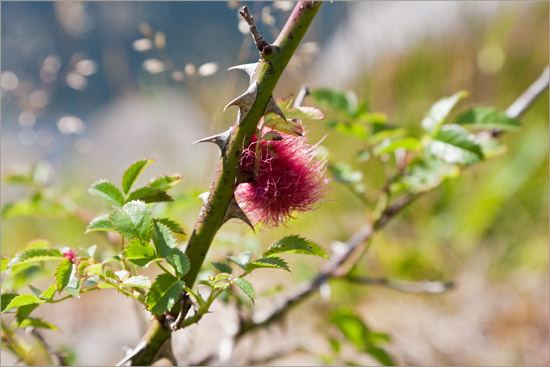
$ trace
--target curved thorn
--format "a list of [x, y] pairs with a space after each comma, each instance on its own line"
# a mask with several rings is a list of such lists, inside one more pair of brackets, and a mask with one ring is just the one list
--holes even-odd
[[273, 113], [280, 116], [283, 120], [287, 121], [286, 116], [285, 118], [284, 114], [277, 104], [273, 96], [271, 96], [269, 101], [264, 112], [264, 114], [271, 113]]
[[219, 148], [221, 153], [223, 153], [229, 141], [230, 135], [231, 137], [232, 128], [231, 126], [228, 130], [218, 134], [198, 140], [192, 143], [194, 144], [206, 142], [210, 142], [216, 144]]
[[206, 203], [209, 197], [209, 191], [205, 191], [207, 192], [204, 192], [197, 196], [197, 198], [198, 198], [202, 199], [204, 203]]
[[249, 87], [246, 92], [241, 95], [230, 102], [225, 106], [224, 111], [231, 106], [239, 106], [238, 125], [242, 122], [252, 107], [256, 99], [258, 86], [256, 82], [253, 82]]
[[254, 75], [258, 65], [258, 62], [254, 63], [253, 63], [238, 65], [228, 68], [228, 70], [241, 70], [245, 72], [249, 75], [249, 77], [251, 82]]
[[244, 212], [240, 207], [237, 202], [235, 197], [234, 195], [229, 205], [225, 215], [222, 223], [224, 223], [231, 219], [237, 219], [241, 220], [245, 223], [255, 232], [254, 227]]

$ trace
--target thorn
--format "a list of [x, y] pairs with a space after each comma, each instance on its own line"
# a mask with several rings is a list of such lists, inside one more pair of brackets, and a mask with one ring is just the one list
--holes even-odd
[[201, 143], [206, 142], [211, 142], [215, 144], [219, 147], [220, 153], [224, 154], [223, 153], [229, 141], [230, 135], [231, 137], [232, 128], [231, 126], [228, 130], [219, 134], [204, 138], [200, 140], [193, 142], [193, 144]]
[[234, 195], [229, 205], [226, 213], [224, 217], [223, 222], [224, 223], [231, 219], [238, 219], [243, 221], [244, 222], [255, 232], [254, 228], [252, 224], [246, 215], [240, 207], [237, 202], [235, 198], [235, 196]]
[[283, 120], [287, 121], [287, 120], [283, 113], [277, 104], [273, 96], [271, 96], [269, 101], [263, 114], [272, 113], [279, 115]]
[[250, 79], [250, 83], [251, 82], [257, 68], [258, 64], [258, 62], [254, 63], [253, 63], [238, 65], [228, 68], [228, 70], [241, 70], [245, 72], [249, 75]]
[[231, 106], [239, 106], [238, 122], [239, 126], [249, 112], [256, 99], [258, 86], [256, 82], [253, 82], [249, 87], [246, 92], [241, 95], [230, 102], [224, 107], [224, 111]]
[[197, 196], [197, 198], [198, 198], [202, 199], [204, 203], [206, 203], [209, 197], [209, 191], [205, 191], [207, 192], [204, 192]]

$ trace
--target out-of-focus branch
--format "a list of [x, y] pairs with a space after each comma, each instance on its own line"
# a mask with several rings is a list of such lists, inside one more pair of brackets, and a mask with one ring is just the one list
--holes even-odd
[[56, 358], [57, 362], [59, 366], [67, 366], [68, 364], [66, 361], [64, 356], [49, 344], [46, 340], [36, 329], [37, 328], [32, 327], [31, 332], [31, 333], [41, 344], [48, 353]]
[[341, 278], [352, 283], [365, 285], [384, 286], [397, 291], [413, 293], [422, 293], [439, 294], [451, 289], [454, 287], [454, 282], [423, 281], [416, 282], [399, 280], [396, 279], [380, 278], [358, 277], [352, 276], [346, 276]]
[[519, 97], [508, 107], [506, 111], [506, 115], [512, 118], [517, 118], [521, 116], [525, 111], [537, 98], [543, 92], [548, 89], [549, 85], [550, 75], [550, 66], [546, 66], [542, 73], [526, 90], [523, 94]]

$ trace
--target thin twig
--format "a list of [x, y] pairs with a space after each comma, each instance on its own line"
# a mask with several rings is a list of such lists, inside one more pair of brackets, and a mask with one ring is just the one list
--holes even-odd
[[340, 278], [353, 283], [367, 285], [384, 286], [397, 291], [413, 293], [422, 293], [439, 294], [451, 289], [454, 287], [454, 282], [424, 281], [415, 282], [411, 281], [406, 281], [394, 279], [382, 278], [357, 277], [353, 276], [345, 276]]
[[505, 112], [507, 116], [513, 118], [517, 118], [521, 116], [526, 110], [537, 98], [543, 92], [548, 89], [550, 76], [550, 67], [546, 66], [541, 75], [527, 88], [523, 94], [519, 97], [509, 106]]
[[59, 365], [60, 366], [67, 366], [68, 364], [65, 359], [63, 355], [50, 345], [42, 335], [33, 327], [31, 327], [31, 333], [43, 346], [48, 353], [56, 358]]
[[250, 31], [253, 37], [255, 45], [262, 55], [267, 55], [271, 53], [271, 45], [263, 39], [256, 27], [254, 20], [247, 7], [243, 6], [239, 12], [239, 13], [244, 19], [248, 23]]
[[308, 86], [306, 85], [302, 85], [302, 86], [296, 97], [296, 98], [294, 102], [294, 107], [299, 107], [303, 105], [304, 100], [311, 92]]

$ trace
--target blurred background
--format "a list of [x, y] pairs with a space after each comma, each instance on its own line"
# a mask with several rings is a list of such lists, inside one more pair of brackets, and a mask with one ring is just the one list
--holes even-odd
[[[103, 177], [118, 183], [124, 168], [139, 158], [155, 158], [140, 180], [161, 174], [182, 173], [184, 181], [173, 189], [175, 202], [154, 209], [178, 220], [189, 234], [202, 204], [197, 195], [209, 187], [219, 154], [215, 147], [191, 142], [226, 129], [235, 121], [235, 111], [222, 112], [224, 105], [244, 90], [248, 79], [238, 72], [227, 72], [228, 67], [258, 59], [246, 24], [236, 15], [239, 7], [247, 4], [266, 40], [273, 41], [293, 8], [292, 2], [1, 2], [1, 86], [2, 257], [16, 252], [32, 239], [45, 238], [57, 246], [86, 247], [96, 243], [101, 257], [113, 252], [105, 237], [97, 233], [84, 235], [87, 220], [108, 210], [86, 192], [90, 184]], [[385, 348], [400, 365], [548, 365], [549, 361], [548, 98], [547, 92], [521, 117], [522, 131], [502, 136], [508, 152], [475, 166], [418, 200], [376, 237], [359, 266], [363, 275], [413, 281], [454, 281], [455, 287], [442, 294], [422, 295], [332, 281], [322, 292], [292, 311], [285, 322], [245, 337], [227, 364], [315, 365], [337, 363], [377, 364], [371, 357], [344, 347], [341, 360], [328, 360], [327, 318], [330, 307], [352, 307], [369, 326], [392, 337]], [[372, 111], [386, 114], [390, 123], [420, 132], [420, 122], [433, 102], [462, 89], [471, 93], [458, 110], [479, 104], [505, 110], [540, 74], [549, 61], [549, 6], [547, 2], [325, 2], [276, 88], [275, 98], [297, 93], [302, 85], [350, 90]], [[127, 297], [104, 289], [64, 303], [39, 307], [36, 313], [57, 324], [61, 330], [43, 332], [55, 347], [72, 351], [79, 365], [111, 365], [123, 357], [123, 347], [136, 345], [146, 324], [143, 311], [135, 308]], [[219, 232], [209, 260], [218, 260], [246, 249], [259, 252], [284, 235], [300, 233], [330, 250], [332, 241], [345, 241], [367, 220], [370, 209], [344, 185], [332, 180], [330, 192], [318, 210], [300, 215], [285, 227], [252, 233], [239, 223], [229, 223]], [[380, 161], [355, 159], [361, 144], [326, 127], [322, 120], [306, 124], [312, 143], [323, 138], [331, 162], [346, 162], [357, 173], [363, 191], [376, 194], [386, 177]], [[198, 360], [234, 328], [235, 312], [220, 303], [199, 325], [175, 334], [174, 351], [182, 364]], [[312, 278], [324, 261], [290, 256], [291, 274], [272, 269], [259, 271], [250, 278], [259, 294], [282, 290], [272, 297], [260, 297], [255, 307], [263, 309], [297, 283]], [[2, 350], [2, 365], [15, 364], [15, 358]], [[20, 185], [15, 176], [32, 178], [33, 185]], [[38, 289], [49, 285], [31, 279]], [[15, 290], [27, 284], [9, 284]], [[310, 97], [304, 104], [316, 104]]]

